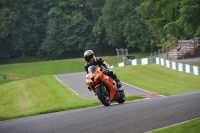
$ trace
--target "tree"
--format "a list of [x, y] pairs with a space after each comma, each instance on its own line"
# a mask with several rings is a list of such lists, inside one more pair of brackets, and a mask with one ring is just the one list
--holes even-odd
[[163, 39], [166, 41], [172, 40], [172, 38], [177, 39], [189, 39], [199, 35], [199, 32], [200, 20], [198, 16], [200, 16], [199, 11], [200, 13], [200, 2], [196, 0], [179, 0], [175, 1], [173, 0], [165, 1], [161, 1], [149, 0], [144, 2], [136, 9], [138, 13], [142, 16], [142, 18], [146, 19], [146, 22], [149, 28], [153, 34], [158, 35], [159, 35], [160, 41]]
[[[37, 49], [38, 41], [40, 40], [37, 32], [40, 26], [39, 21], [40, 23], [40, 19], [38, 18], [38, 14], [42, 14], [37, 12], [39, 12], [39, 7], [41, 7], [36, 4], [41, 5], [41, 1], [37, 0], [23, 1], [24, 0], [17, 1], [11, 0], [9, 1], [2, 1], [1, 5], [3, 14], [0, 17], [0, 19], [5, 22], [1, 22], [3, 28], [5, 29], [9, 27], [9, 31], [8, 36], [2, 36], [2, 40], [9, 40], [9, 45], [5, 42], [2, 43], [6, 45], [7, 47], [7, 45], [10, 47], [5, 49], [6, 53], [9, 53], [9, 56], [20, 56], [17, 54], [21, 53], [22, 56], [25, 56], [25, 53], [27, 53], [33, 50]], [[4, 15], [4, 11], [8, 12]], [[4, 31], [3, 29], [0, 31]], [[42, 30], [41, 28], [40, 33]], [[10, 21], [6, 22], [8, 20]], [[4, 25], [6, 24], [7, 26]]]
[[68, 52], [71, 50], [76, 51], [76, 53], [80, 53], [79, 52], [87, 49], [88, 48], [94, 48], [94, 45], [92, 39], [93, 38], [91, 33], [92, 29], [92, 23], [87, 20], [82, 14], [82, 13], [74, 11], [71, 15], [66, 16], [66, 21], [64, 31], [65, 35], [64, 37], [64, 41], [67, 52]]
[[191, 38], [195, 36], [200, 36], [200, 17], [199, 19], [200, 13], [200, 1], [196, 0], [183, 0], [181, 1], [180, 10], [180, 15], [176, 22], [178, 25], [182, 27], [185, 33], [188, 38]]
[[[181, 0], [173, 1], [174, 0], [166, 1], [160, 1], [150, 0], [144, 2], [138, 7], [136, 9], [138, 13], [139, 14], [143, 17], [142, 18], [146, 20], [146, 24], [147, 24], [150, 30], [154, 35], [155, 36], [159, 36], [155, 38], [159, 38], [160, 42], [160, 44], [163, 39], [166, 41], [170, 38], [168, 37], [171, 36], [179, 37], [179, 34], [177, 34], [181, 31], [177, 25], [173, 23], [174, 22], [176, 21], [179, 15], [179, 11], [178, 11], [180, 7], [179, 7]], [[172, 22], [171, 24], [168, 23]], [[172, 27], [174, 28], [171, 28]]]
[[102, 18], [104, 23], [106, 34], [106, 38], [108, 41], [109, 45], [115, 46], [118, 47], [127, 47], [132, 48], [137, 47], [141, 49], [144, 52], [147, 46], [150, 45], [150, 35], [148, 31], [148, 27], [145, 25], [145, 21], [141, 19], [135, 10], [135, 9], [143, 0], [138, 1], [130, 0], [126, 0], [122, 1], [118, 0], [109, 0], [108, 2], [107, 0], [102, 11]]
[[[83, 13], [77, 5], [78, 3], [75, 1], [69, 2], [65, 2], [61, 1], [53, 2], [47, 1], [50, 3], [46, 3], [46, 6], [49, 6], [49, 10], [47, 16], [48, 20], [49, 18], [48, 24], [46, 30], [46, 36], [40, 48], [40, 52], [38, 54], [44, 55], [44, 54], [48, 56], [50, 58], [58, 58], [76, 55], [78, 55], [74, 53], [82, 53], [78, 51], [80, 51], [92, 45], [91, 29], [92, 27], [91, 22], [89, 21], [85, 18]], [[66, 8], [70, 7], [70, 11], [62, 7], [66, 7]], [[73, 7], [78, 7], [76, 8]]]
[[24, 54], [34, 49], [34, 47], [36, 47], [38, 43], [38, 34], [36, 33], [36, 29], [38, 25], [37, 20], [37, 18], [35, 12], [34, 0], [29, 0], [31, 1], [19, 1], [18, 5], [15, 9], [15, 13], [16, 11], [18, 15], [18, 18], [16, 24], [18, 25], [16, 28], [17, 32], [18, 31], [17, 35], [15, 39], [16, 44], [14, 47], [15, 50], [17, 50], [21, 51], [23, 57], [26, 55]]
[[64, 50], [65, 50], [62, 36], [63, 34], [62, 25], [63, 27], [63, 19], [56, 19], [50, 18], [47, 25], [46, 36], [46, 37], [43, 42], [39, 49], [39, 51], [38, 55], [44, 55], [48, 57], [50, 59], [56, 59], [54, 58], [58, 57], [63, 54]]
[[0, 10], [0, 58], [7, 59], [9, 58], [10, 54], [10, 53], [12, 50], [12, 46], [13, 40], [12, 42], [13, 35], [11, 34], [15, 32], [14, 28], [15, 26], [15, 22], [17, 18], [15, 13], [8, 8], [5, 7]]

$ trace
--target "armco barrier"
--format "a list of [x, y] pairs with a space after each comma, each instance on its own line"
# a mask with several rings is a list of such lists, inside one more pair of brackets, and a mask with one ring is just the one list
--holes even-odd
[[156, 64], [157, 64], [168, 67], [169, 68], [180, 71], [189, 73], [197, 75], [200, 75], [200, 67], [194, 66], [187, 64], [185, 64], [174, 62], [167, 60], [159, 58], [156, 58]]
[[[190, 65], [186, 64], [182, 64], [180, 63], [174, 62], [160, 58], [159, 58], [149, 57], [151, 58], [136, 59], [130, 60], [128, 61], [128, 65], [134, 66], [137, 65], [155, 64], [158, 64], [172, 69], [180, 71], [189, 73], [197, 75], [200, 75], [200, 67]], [[125, 65], [124, 62], [120, 62], [122, 63], [119, 63], [115, 65], [110, 67], [110, 68], [117, 67], [123, 67]]]

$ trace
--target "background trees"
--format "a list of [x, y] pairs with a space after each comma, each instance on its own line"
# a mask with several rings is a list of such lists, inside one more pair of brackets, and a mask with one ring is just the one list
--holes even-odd
[[200, 20], [200, 18], [196, 16], [200, 16], [199, 12], [200, 8], [200, 1], [196, 0], [175, 0], [177, 1], [172, 0], [166, 1], [161, 1], [149, 0], [144, 2], [138, 7], [136, 9], [141, 16], [145, 19], [149, 29], [153, 32], [153, 34], [157, 36], [159, 35], [159, 41], [163, 43], [162, 40], [164, 40], [164, 42], [172, 40], [181, 39], [190, 39], [194, 37], [200, 36], [199, 32]]
[[102, 10], [102, 18], [104, 23], [106, 34], [106, 38], [108, 42], [109, 45], [118, 46], [118, 47], [139, 48], [143, 51], [145, 51], [145, 49], [150, 43], [150, 36], [147, 25], [145, 25], [145, 21], [142, 20], [139, 16], [135, 10], [135, 8], [141, 4], [143, 0], [133, 1], [135, 0], [126, 0], [122, 1], [118, 0], [109, 0], [108, 2], [107, 0]]
[[2, 0], [0, 2], [0, 61], [3, 62], [11, 58], [31, 56], [38, 58], [46, 57], [49, 59], [56, 59], [78, 57], [82, 57], [82, 53], [87, 49], [93, 49], [95, 53], [103, 55], [108, 54], [115, 54], [115, 48], [128, 48], [130, 52], [138, 50], [142, 52], [149, 51], [153, 52], [153, 46], [161, 46], [169, 42], [179, 39], [190, 39], [194, 37], [200, 36], [200, 2], [197, 0], [171, 0], [167, 1], [143, 0], [122, 0], [124, 1], [116, 0], [40, 0], [8, 0], [10, 1]]

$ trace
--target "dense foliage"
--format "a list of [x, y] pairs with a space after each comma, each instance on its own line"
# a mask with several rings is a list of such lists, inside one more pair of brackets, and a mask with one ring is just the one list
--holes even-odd
[[108, 54], [115, 54], [115, 48], [128, 48], [130, 51], [139, 49], [143, 52], [153, 50], [153, 45], [154, 46], [179, 39], [189, 39], [200, 35], [200, 0], [171, 0], [167, 1], [151, 0], [98, 0], [0, 0], [0, 62], [5, 61], [11, 58], [33, 56], [41, 58], [45, 57], [49, 59], [58, 59], [72, 57], [81, 57], [85, 49], [93, 49], [95, 53]]
[[177, 1], [171, 0], [166, 1], [152, 0], [146, 0], [146, 1], [142, 3], [139, 7], [136, 8], [137, 12], [142, 16], [142, 18], [146, 19], [146, 25], [147, 23], [149, 29], [152, 33], [161, 43], [173, 41], [179, 39], [191, 39], [195, 37], [199, 37], [200, 35], [200, 0], [175, 0]]

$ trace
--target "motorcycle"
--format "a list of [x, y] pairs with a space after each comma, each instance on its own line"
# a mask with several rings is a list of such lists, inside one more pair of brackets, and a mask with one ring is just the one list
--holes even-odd
[[122, 103], [124, 103], [126, 98], [125, 95], [124, 90], [120, 89], [120, 91], [117, 86], [115, 81], [110, 77], [104, 74], [104, 72], [102, 68], [98, 66], [94, 65], [92, 65], [88, 67], [88, 74], [86, 76], [86, 84], [95, 94], [101, 102], [103, 105], [108, 106], [110, 105], [110, 102], [115, 101], [121, 104]]

